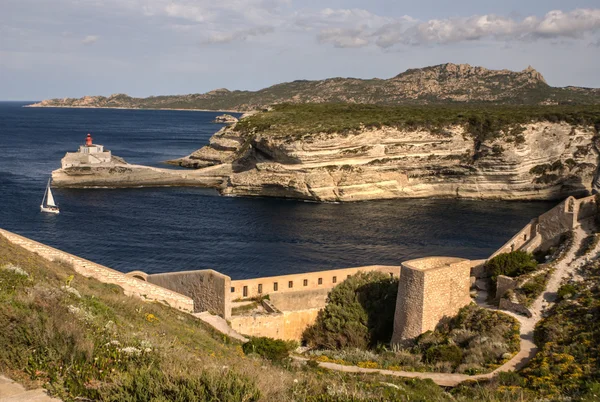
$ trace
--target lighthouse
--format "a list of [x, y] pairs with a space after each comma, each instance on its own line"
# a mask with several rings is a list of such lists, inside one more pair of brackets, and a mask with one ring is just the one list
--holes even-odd
[[61, 161], [62, 168], [79, 167], [110, 165], [112, 158], [111, 151], [105, 150], [103, 145], [93, 143], [92, 135], [88, 133], [85, 139], [85, 144], [79, 146], [79, 150], [76, 152], [68, 152]]

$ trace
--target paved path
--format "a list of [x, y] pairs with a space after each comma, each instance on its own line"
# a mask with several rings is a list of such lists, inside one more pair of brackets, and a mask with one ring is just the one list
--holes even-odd
[[[600, 244], [587, 256], [577, 257], [576, 253], [585, 237], [593, 231], [593, 220], [588, 219], [579, 227], [574, 230], [574, 236], [573, 245], [562, 260], [556, 265], [555, 270], [547, 285], [546, 289], [536, 300], [530, 309], [533, 317], [529, 318], [509, 312], [503, 311], [517, 319], [521, 323], [520, 334], [520, 351], [510, 360], [492, 372], [479, 375], [471, 375], [451, 373], [419, 372], [398, 371], [381, 369], [371, 369], [325, 362], [318, 362], [320, 367], [338, 371], [357, 373], [377, 373], [394, 376], [409, 378], [430, 379], [440, 386], [456, 386], [465, 381], [487, 379], [491, 378], [502, 372], [518, 370], [525, 366], [536, 354], [537, 348], [533, 340], [535, 326], [557, 299], [557, 292], [563, 279], [572, 274], [589, 259], [589, 256], [596, 256], [600, 250]], [[301, 357], [294, 357], [298, 360], [309, 360]], [[483, 307], [490, 308], [487, 304]]]
[[15, 382], [4, 376], [0, 375], [0, 402], [59, 402], [61, 400], [48, 396], [44, 389], [36, 389], [27, 391], [23, 386]]
[[248, 339], [234, 330], [230, 327], [226, 320], [219, 316], [210, 314], [209, 312], [202, 312], [200, 313], [194, 313], [193, 315], [198, 318], [210, 325], [218, 331], [230, 337], [238, 340], [242, 342], [248, 342]]

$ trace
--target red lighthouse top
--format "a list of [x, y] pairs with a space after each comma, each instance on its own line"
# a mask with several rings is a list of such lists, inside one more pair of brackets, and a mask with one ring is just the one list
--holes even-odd
[[86, 139], [86, 146], [90, 146], [94, 145], [92, 143], [92, 139], [91, 134], [88, 133]]

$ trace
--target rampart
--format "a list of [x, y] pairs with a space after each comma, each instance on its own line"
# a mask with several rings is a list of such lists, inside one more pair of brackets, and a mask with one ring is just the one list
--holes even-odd
[[258, 278], [238, 280], [231, 281], [231, 289], [230, 289], [232, 300], [251, 298], [262, 295], [269, 294], [293, 292], [316, 289], [331, 289], [348, 277], [355, 274], [360, 271], [364, 272], [377, 271], [385, 273], [397, 277], [400, 275], [400, 266], [387, 266], [375, 265], [371, 266], [358, 267], [314, 272]]
[[9, 241], [24, 248], [29, 251], [37, 253], [42, 257], [50, 261], [58, 260], [70, 263], [78, 274], [96, 279], [100, 282], [114, 284], [120, 286], [126, 295], [138, 297], [145, 300], [164, 302], [170, 306], [186, 312], [192, 312], [194, 309], [194, 303], [191, 298], [162, 287], [146, 282], [112, 269], [65, 252], [24, 237], [2, 229], [0, 229], [0, 235], [3, 235]]
[[538, 249], [546, 249], [557, 244], [560, 240], [561, 235], [574, 229], [579, 225], [581, 220], [594, 216], [597, 210], [595, 196], [591, 196], [575, 200], [575, 197], [569, 197], [553, 208], [545, 213], [534, 219], [494, 253], [489, 257], [492, 258], [501, 253], [506, 253], [517, 250], [532, 252]]
[[277, 339], [290, 340], [300, 340], [303, 332], [306, 327], [314, 323], [321, 308], [314, 308], [291, 311], [285, 311], [277, 313], [233, 316], [230, 321], [232, 329], [245, 335], [252, 336], [264, 336]]
[[194, 301], [194, 312], [200, 312], [207, 311], [219, 315], [225, 319], [229, 319], [231, 315], [231, 299], [228, 293], [231, 282], [231, 278], [216, 271], [212, 270], [199, 270], [195, 271], [190, 271], [156, 274], [152, 274], [146, 276], [148, 282], [171, 290], [189, 297]]

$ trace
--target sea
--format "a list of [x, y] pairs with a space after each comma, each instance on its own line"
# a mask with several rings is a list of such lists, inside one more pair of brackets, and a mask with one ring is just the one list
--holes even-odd
[[0, 102], [0, 227], [123, 272], [138, 270], [153, 273], [206, 269], [213, 269], [238, 279], [371, 265], [399, 265], [403, 260], [434, 255], [453, 256], [473, 259], [486, 258], [530, 220], [554, 206], [556, 202], [516, 202], [438, 199], [389, 200], [334, 204], [329, 204], [270, 198], [222, 197], [214, 190], [198, 188], [61, 189], [52, 190], [62, 213], [58, 215], [41, 213], [39, 208], [51, 171], [60, 167], [60, 161], [66, 152], [76, 151], [89, 132], [99, 144], [131, 163], [169, 168], [163, 161], [186, 155], [208, 143], [209, 137], [223, 126], [212, 123], [218, 112], [100, 109], [24, 108], [29, 102]]

